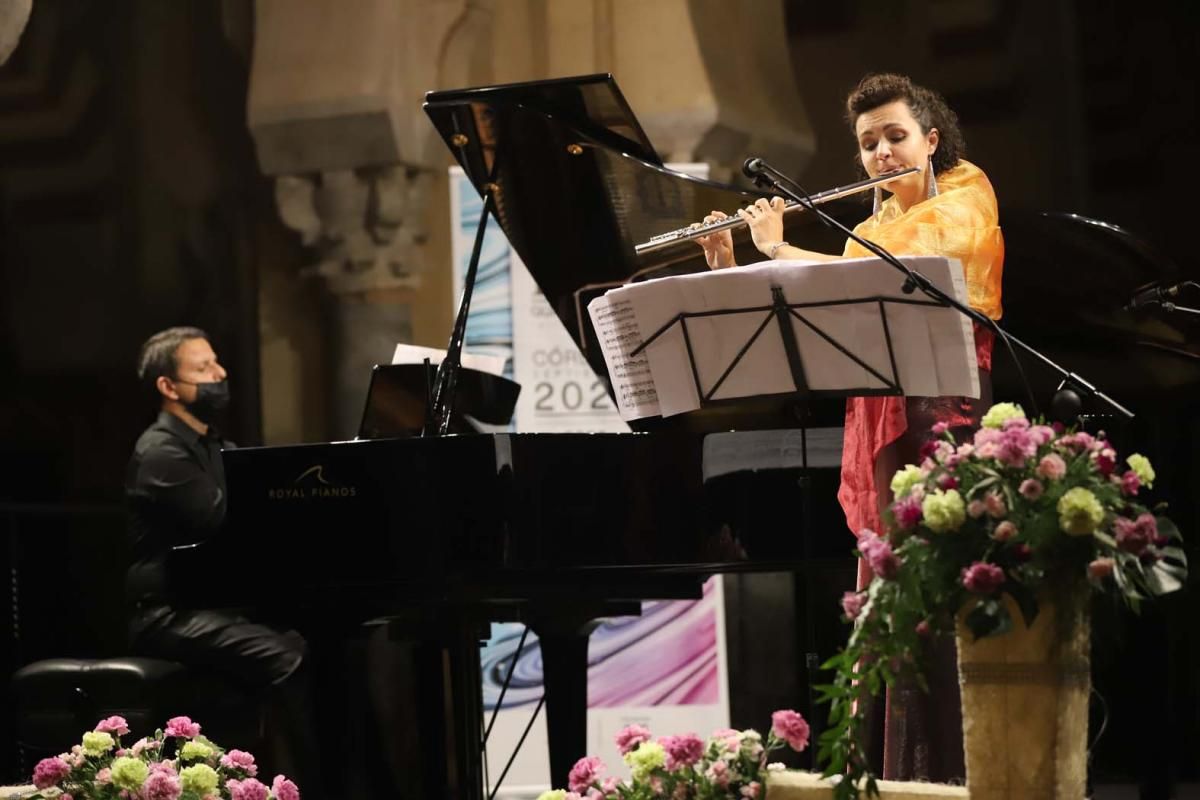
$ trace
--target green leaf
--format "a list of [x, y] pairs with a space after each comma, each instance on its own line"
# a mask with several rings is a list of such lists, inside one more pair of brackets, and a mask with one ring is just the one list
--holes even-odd
[[987, 598], [979, 603], [976, 607], [969, 612], [966, 618], [966, 623], [976, 640], [990, 636], [1008, 632], [1012, 627], [1012, 623], [1006, 608], [996, 598]]
[[1011, 596], [1020, 610], [1024, 622], [1027, 627], [1032, 625], [1038, 613], [1039, 609], [1036, 597], [1031, 589], [1023, 583], [1009, 579], [1001, 590]]

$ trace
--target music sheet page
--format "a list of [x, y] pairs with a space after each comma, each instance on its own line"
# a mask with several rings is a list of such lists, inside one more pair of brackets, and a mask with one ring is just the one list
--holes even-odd
[[[797, 391], [783, 344], [780, 322], [772, 307], [773, 289], [777, 287], [791, 307], [786, 319], [797, 343], [805, 382], [809, 389], [852, 394], [898, 382], [905, 394], [917, 396], [963, 395], [977, 398], [979, 391], [971, 321], [954, 309], [931, 306], [923, 293], [903, 294], [904, 275], [874, 257], [827, 262], [767, 262], [739, 268], [656, 279], [614, 289], [588, 306], [602, 343], [620, 403], [623, 395], [653, 397], [656, 412], [629, 399], [621, 412], [670, 415], [698, 409], [703, 399], [719, 400]], [[927, 277], [933, 284], [965, 303], [966, 288], [960, 263], [938, 257], [906, 257], [901, 260]], [[665, 330], [634, 360], [629, 352], [665, 326]]]

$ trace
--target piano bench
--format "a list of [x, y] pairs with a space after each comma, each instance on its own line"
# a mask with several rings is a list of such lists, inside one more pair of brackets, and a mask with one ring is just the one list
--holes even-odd
[[17, 743], [31, 764], [41, 758], [67, 751], [102, 719], [115, 714], [125, 718], [131, 731], [122, 741], [127, 746], [143, 736], [150, 736], [171, 717], [185, 715], [204, 725], [204, 733], [218, 742], [253, 750], [261, 738], [261, 700], [207, 673], [193, 671], [178, 662], [138, 657], [89, 660], [59, 658], [33, 662], [16, 671], [11, 680], [14, 713], [13, 726]]

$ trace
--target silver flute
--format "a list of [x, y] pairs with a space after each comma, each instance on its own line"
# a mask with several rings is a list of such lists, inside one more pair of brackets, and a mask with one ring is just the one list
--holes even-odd
[[[686, 227], [652, 237], [646, 242], [635, 246], [636, 254], [651, 252], [674, 244], [678, 242], [690, 240], [748, 224], [739, 215], [735, 214], [724, 219], [693, 227]], [[883, 185], [915, 172], [922, 171], [917, 166], [905, 169], [817, 193], [808, 197], [809, 202], [816, 205]], [[791, 200], [785, 200], [784, 213], [792, 210], [805, 208], [809, 203], [801, 203]]]

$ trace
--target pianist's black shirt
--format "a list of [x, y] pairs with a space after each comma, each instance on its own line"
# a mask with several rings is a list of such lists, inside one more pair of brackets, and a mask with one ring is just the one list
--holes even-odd
[[127, 578], [127, 598], [132, 602], [151, 603], [164, 602], [166, 552], [173, 546], [203, 540], [220, 528], [226, 513], [226, 484], [220, 450], [235, 446], [230, 442], [222, 441], [211, 427], [206, 435], [199, 434], [173, 414], [163, 411], [138, 439], [126, 471], [125, 490], [128, 514], [128, 528], [132, 546], [132, 562]]

